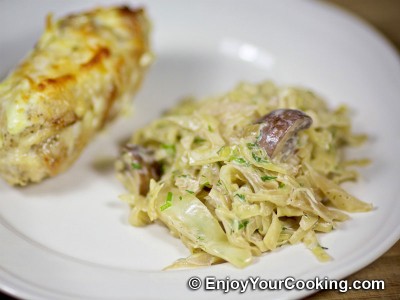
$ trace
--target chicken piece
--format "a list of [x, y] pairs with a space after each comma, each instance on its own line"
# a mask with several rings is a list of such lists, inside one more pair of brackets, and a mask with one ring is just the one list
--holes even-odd
[[0, 85], [0, 174], [10, 185], [25, 185], [30, 182], [39, 182], [47, 177], [56, 175], [68, 169], [79, 156], [83, 149], [99, 130], [121, 113], [129, 104], [133, 95], [138, 89], [144, 74], [151, 61], [148, 38], [149, 30], [149, 23], [143, 9], [131, 9], [127, 7], [100, 8], [79, 14], [71, 15], [54, 22], [50, 15], [47, 19], [45, 31], [33, 50], [27, 57]]

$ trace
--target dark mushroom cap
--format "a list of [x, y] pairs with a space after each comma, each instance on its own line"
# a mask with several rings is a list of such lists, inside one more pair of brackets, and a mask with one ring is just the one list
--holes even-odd
[[301, 130], [309, 128], [312, 123], [312, 118], [307, 115], [303, 112], [299, 110], [289, 109], [280, 109], [270, 112], [255, 122], [261, 124], [260, 135], [258, 142], [257, 140], [259, 146], [265, 149], [269, 157], [272, 158], [279, 154], [286, 155], [293, 151], [296, 139], [296, 134]]
[[124, 171], [131, 174], [135, 172], [139, 175], [139, 181], [138, 185], [139, 193], [144, 196], [148, 193], [149, 189], [150, 179], [159, 180], [160, 176], [160, 166], [158, 162], [154, 159], [154, 155], [153, 151], [142, 146], [136, 145], [128, 144], [121, 148], [122, 160], [125, 166]]

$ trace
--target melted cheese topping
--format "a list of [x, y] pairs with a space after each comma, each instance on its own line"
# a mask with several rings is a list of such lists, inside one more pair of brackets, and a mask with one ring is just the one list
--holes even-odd
[[[149, 24], [143, 10], [131, 10], [125, 7], [101, 8], [80, 14], [68, 16], [54, 22], [50, 15], [47, 19], [45, 31], [33, 50], [25, 59], [0, 85], [0, 173], [13, 172], [12, 177], [32, 173], [29, 166], [32, 162], [23, 162], [19, 155], [29, 155], [35, 166], [42, 165], [46, 168], [37, 178], [53, 175], [65, 169], [77, 156], [93, 135], [118, 115], [129, 102], [133, 93], [137, 90], [144, 72], [151, 62], [148, 41]], [[79, 132], [74, 135], [75, 139], [67, 139], [69, 127], [79, 128]], [[25, 182], [19, 178], [7, 180], [10, 181]], [[15, 163], [19, 167], [9, 167]]]

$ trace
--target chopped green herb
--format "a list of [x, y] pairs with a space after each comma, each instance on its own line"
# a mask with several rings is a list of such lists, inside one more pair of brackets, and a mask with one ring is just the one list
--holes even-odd
[[252, 151], [252, 156], [255, 161], [261, 163], [268, 163], [269, 161], [258, 156], [253, 152]]
[[279, 182], [279, 188], [281, 188], [285, 187], [285, 184], [283, 182]]
[[194, 194], [194, 191], [188, 190], [185, 191], [188, 192], [190, 194]]
[[248, 225], [249, 221], [248, 220], [244, 220], [239, 222], [239, 227], [238, 225], [239, 230], [242, 229], [243, 229]]
[[172, 201], [173, 194], [171, 193], [173, 192], [168, 192], [166, 201], [167, 203]]
[[322, 249], [326, 250], [330, 249], [329, 248], [321, 246], [320, 246]]
[[207, 141], [204, 139], [196, 136], [193, 141], [195, 143], [201, 143]]
[[253, 152], [252, 155], [253, 159], [257, 162], [261, 162], [262, 158], [258, 156]]
[[248, 148], [249, 149], [251, 150], [257, 147], [257, 144], [255, 143], [248, 143], [246, 144]]
[[172, 154], [170, 155], [174, 155], [176, 153], [176, 149], [174, 144], [162, 144], [161, 147], [167, 151], [167, 153]]
[[208, 128], [209, 132], [213, 132], [213, 127], [212, 129], [211, 125], [208, 125]]
[[168, 203], [163, 204], [160, 208], [161, 211], [163, 211], [172, 206], [172, 203], [168, 202]]
[[237, 158], [233, 158], [233, 161], [240, 164], [246, 164], [246, 160], [244, 160], [244, 159], [240, 157], [235, 157]]
[[246, 200], [244, 195], [242, 194], [235, 194], [235, 196], [239, 198], [243, 201], [245, 201]]
[[163, 211], [168, 208], [172, 206], [172, 199], [173, 195], [172, 192], [168, 192], [166, 200], [166, 203], [161, 206], [160, 209], [162, 211]]
[[264, 175], [266, 176], [261, 176], [261, 180], [265, 182], [266, 181], [277, 179], [277, 178], [276, 176], [272, 176]]
[[182, 196], [179, 196], [179, 200], [182, 200], [183, 199]]
[[177, 177], [184, 178], [190, 177], [189, 176], [185, 174], [182, 174]]
[[136, 162], [132, 162], [131, 165], [132, 168], [137, 170], [142, 168], [141, 164]]

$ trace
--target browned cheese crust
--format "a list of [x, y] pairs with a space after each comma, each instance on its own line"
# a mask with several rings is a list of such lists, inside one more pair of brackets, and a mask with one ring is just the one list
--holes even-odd
[[98, 131], [115, 118], [130, 104], [133, 95], [138, 88], [151, 59], [148, 37], [149, 31], [149, 23], [143, 9], [131, 9], [127, 7], [101, 8], [79, 14], [74, 14], [53, 22], [51, 15], [47, 18], [45, 31], [35, 47], [22, 63], [0, 84], [0, 174], [11, 185], [24, 185], [30, 182], [38, 182], [47, 177], [55, 175], [66, 170], [79, 156], [83, 149]]

